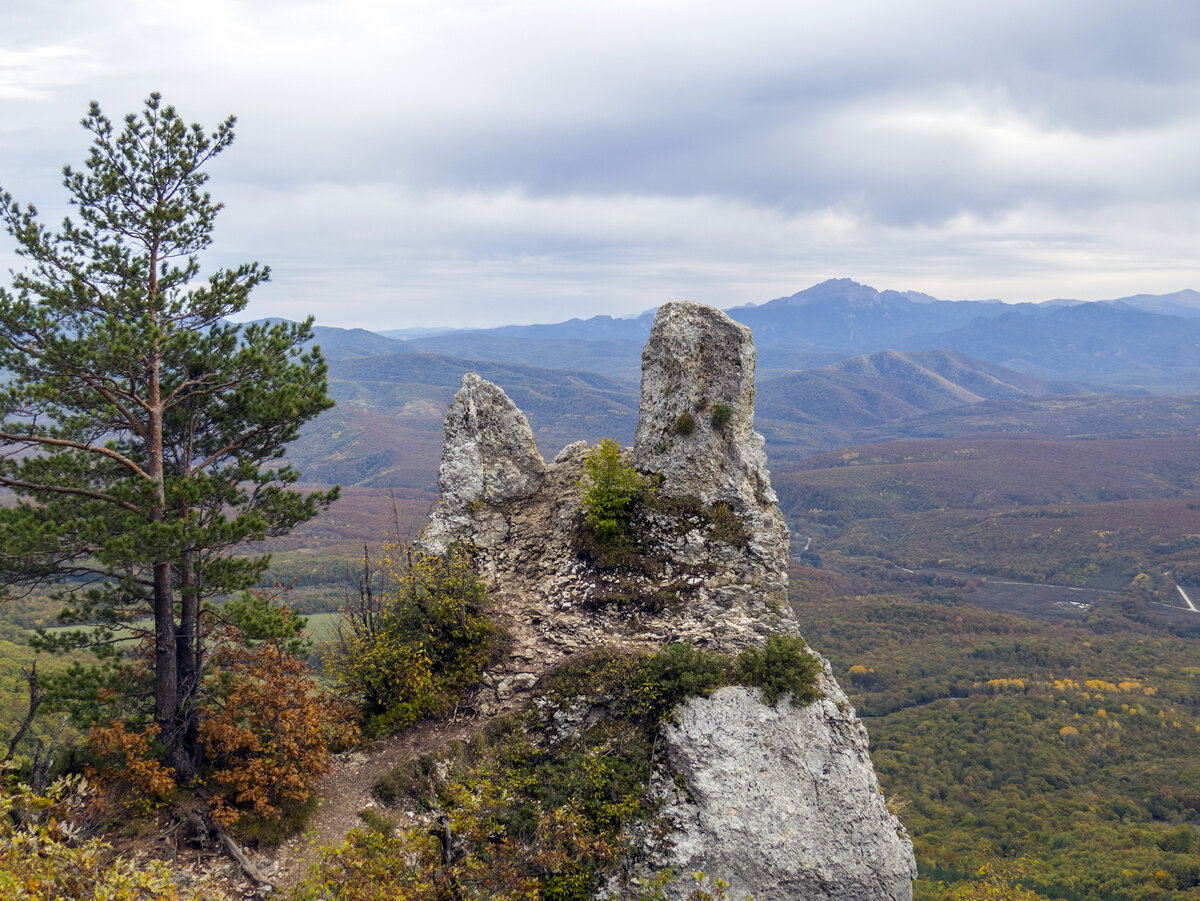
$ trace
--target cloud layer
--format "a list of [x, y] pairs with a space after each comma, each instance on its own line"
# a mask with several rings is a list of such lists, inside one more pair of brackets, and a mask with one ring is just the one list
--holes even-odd
[[63, 212], [57, 170], [84, 157], [87, 137], [75, 124], [93, 97], [114, 117], [134, 109], [157, 89], [187, 117], [210, 125], [231, 111], [239, 113], [239, 140], [213, 167], [213, 193], [226, 202], [215, 251], [218, 260], [262, 259], [276, 272], [252, 309], [257, 315], [317, 315], [322, 323], [376, 327], [556, 320], [579, 314], [636, 312], [681, 295], [722, 305], [765, 300], [835, 275], [945, 296], [1033, 300], [1168, 291], [1200, 284], [1200, 170], [1200, 6], [1183, 2], [1012, 2], [1007, 4], [746, 2], [418, 0], [404, 2], [213, 2], [202, 9], [145, 2], [17, 0], [0, 12], [0, 185], [56, 217]]

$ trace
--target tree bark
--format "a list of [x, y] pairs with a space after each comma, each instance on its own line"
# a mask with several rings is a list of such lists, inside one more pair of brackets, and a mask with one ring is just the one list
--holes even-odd
[[199, 591], [194, 562], [195, 550], [188, 549], [183, 552], [179, 572], [181, 614], [176, 636], [176, 654], [181, 752], [188, 755], [197, 772], [202, 762], [197, 707], [201, 669], [201, 649], [199, 635]]

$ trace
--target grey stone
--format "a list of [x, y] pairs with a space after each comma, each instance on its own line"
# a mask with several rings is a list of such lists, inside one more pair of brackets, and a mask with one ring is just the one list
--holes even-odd
[[[484, 716], [519, 705], [531, 696], [537, 679], [572, 657], [601, 647], [652, 650], [677, 640], [728, 653], [763, 644], [771, 633], [799, 634], [787, 597], [788, 535], [767, 472], [762, 436], [754, 431], [754, 347], [748, 331], [717, 310], [694, 303], [671, 303], [660, 309], [643, 356], [642, 404], [635, 447], [622, 453], [643, 472], [660, 474], [662, 496], [696, 498], [705, 510], [682, 504], [643, 511], [641, 540], [660, 559], [661, 575], [600, 569], [579, 554], [577, 539], [587, 447], [582, 441], [566, 446], [547, 467], [537, 450], [527, 420], [500, 389], [469, 372], [447, 415], [438, 507], [423, 537], [424, 547], [438, 552], [457, 540], [473, 545], [497, 616], [504, 621], [512, 650], [510, 659], [497, 665], [470, 703]], [[822, 701], [804, 708], [765, 707], [754, 690], [730, 689], [685, 704], [664, 732], [669, 768], [656, 783], [675, 831], [670, 845], [656, 844], [649, 829], [645, 851], [680, 874], [701, 870], [730, 881], [733, 898], [898, 901], [909, 900], [915, 872], [911, 844], [879, 795], [863, 729], [825, 666]], [[741, 524], [748, 540], [719, 540], [706, 523], [715, 503], [725, 503]], [[563, 736], [586, 725], [596, 711], [571, 709], [554, 726]], [[675, 424], [685, 411], [695, 420], [691, 434], [682, 434]], [[728, 406], [728, 422], [713, 424], [713, 412]], [[693, 886], [680, 882], [670, 889], [683, 899]]]
[[[657, 312], [643, 355], [639, 419], [632, 457], [637, 468], [663, 474], [662, 493], [672, 496], [694, 495], [707, 504], [722, 500], [747, 509], [772, 507], [776, 502], [767, 471], [763, 437], [754, 431], [754, 376], [756, 353], [750, 330], [715, 308], [688, 301], [665, 303]], [[727, 408], [730, 419], [721, 427], [714, 426], [713, 417], [719, 407]], [[690, 418], [692, 429], [688, 434], [680, 428], [682, 418]]]
[[[741, 517], [749, 533], [750, 568], [756, 575], [743, 581], [772, 607], [786, 605], [788, 532], [768, 476], [763, 436], [754, 430], [754, 413], [756, 352], [750, 330], [715, 308], [687, 301], [664, 304], [657, 313], [644, 352], [638, 425], [632, 459], [640, 470], [662, 474], [661, 493], [673, 497], [694, 496], [706, 504], [723, 502]], [[690, 416], [694, 431], [681, 434], [680, 417]], [[719, 407], [728, 412], [728, 421], [721, 425], [713, 419]]]
[[456, 540], [468, 540], [480, 546], [491, 546], [503, 540], [507, 530], [500, 507], [509, 502], [535, 494], [548, 471], [526, 417], [499, 387], [470, 372], [466, 373], [445, 418], [443, 451], [438, 478], [440, 501], [422, 537], [423, 547], [438, 554]]
[[[803, 707], [793, 707], [787, 697], [771, 708], [761, 701], [758, 689], [725, 688], [706, 699], [695, 697], [679, 707], [662, 730], [672, 778], [659, 780], [657, 788], [665, 802], [663, 814], [673, 828], [666, 848], [655, 862], [686, 875], [700, 870], [729, 882], [729, 898], [740, 901], [751, 895], [757, 901], [910, 901], [916, 870], [910, 841], [895, 817], [887, 809], [868, 756], [866, 733], [831, 682], [825, 690], [834, 696]], [[684, 876], [668, 889], [670, 899], [685, 899], [695, 885]]]

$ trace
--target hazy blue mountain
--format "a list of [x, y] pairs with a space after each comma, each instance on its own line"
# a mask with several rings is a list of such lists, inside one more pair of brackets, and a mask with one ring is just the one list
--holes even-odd
[[[978, 301], [949, 302], [915, 292], [880, 291], [847, 279], [834, 279], [781, 299], [731, 309], [731, 315], [753, 328], [759, 351], [758, 424], [774, 457], [789, 457], [889, 437], [1050, 428], [1056, 404], [1038, 399], [1090, 391], [1150, 394], [1200, 394], [1200, 293], [1188, 291], [1099, 302], [1057, 301], [1039, 305]], [[552, 457], [567, 441], [610, 436], [628, 444], [635, 428], [641, 349], [652, 322], [652, 311], [626, 320], [603, 316], [557, 323], [419, 335], [403, 341], [358, 329], [317, 328], [317, 338], [329, 361], [332, 394], [340, 405], [309, 426], [292, 455], [310, 477], [366, 485], [433, 486], [443, 414], [464, 372], [471, 368], [502, 386], [529, 417], [544, 454]], [[1123, 407], [1108, 397], [1064, 402], [1065, 419], [1087, 429], [1093, 421], [1112, 431], [1142, 406]], [[1166, 415], [1164, 429], [1189, 428], [1193, 406], [1180, 400], [1145, 406], [1147, 430]]]
[[914, 334], [943, 331], [981, 317], [998, 316], [1015, 308], [997, 301], [944, 301], [912, 292], [880, 291], [849, 279], [832, 279], [787, 297], [773, 300], [760, 305], [734, 308], [728, 311], [733, 318], [751, 327], [759, 349], [782, 345], [836, 352], [843, 356], [852, 353], [869, 353], [898, 345]]
[[[828, 365], [853, 355], [871, 354], [887, 349], [908, 351], [949, 349], [1045, 379], [1096, 383], [1109, 389], [1161, 392], [1200, 390], [1200, 357], [1195, 352], [1200, 319], [1200, 293], [1190, 290], [1164, 295], [1139, 295], [1096, 303], [1065, 299], [1039, 304], [1008, 304], [997, 300], [945, 301], [921, 292], [882, 290], [845, 278], [826, 281], [787, 297], [731, 308], [728, 313], [754, 330], [762, 378]], [[641, 348], [649, 332], [654, 310], [632, 318], [595, 317], [562, 322], [420, 335], [408, 329], [405, 349], [468, 359], [516, 363], [535, 361], [543, 367], [597, 372], [619, 380], [638, 380]]]
[[408, 349], [404, 342], [386, 337], [378, 333], [362, 329], [345, 329], [332, 327], [314, 326], [313, 330], [315, 343], [320, 346], [323, 354], [327, 359], [339, 359], [345, 357], [371, 356], [404, 352]]
[[1093, 383], [1118, 390], [1192, 391], [1200, 374], [1200, 321], [1128, 308], [1115, 303], [1088, 303], [1035, 310], [1011, 310], [991, 319], [978, 318], [942, 334], [920, 336], [899, 345], [908, 349], [919, 349], [934, 341], [938, 347], [960, 351], [974, 357], [1045, 378], [1065, 378]]
[[330, 394], [338, 404], [304, 427], [300, 439], [289, 447], [288, 460], [298, 465], [307, 480], [373, 487], [407, 487], [429, 490], [435, 489], [444, 414], [465, 373], [473, 369], [501, 386], [528, 416], [543, 454], [551, 458], [570, 441], [612, 437], [631, 444], [636, 425], [638, 388], [632, 383], [615, 381], [597, 373], [557, 370], [521, 364], [464, 359], [414, 351], [370, 355], [353, 351], [370, 343], [348, 330], [325, 329], [319, 339], [329, 365]]
[[1116, 300], [1103, 302], [1119, 308], [1125, 308], [1188, 318], [1200, 318], [1200, 292], [1188, 289], [1164, 295], [1156, 295], [1140, 294]]
[[[288, 456], [310, 479], [373, 487], [402, 486], [429, 490], [435, 484], [443, 415], [465, 372], [471, 368], [502, 387], [530, 419], [543, 454], [551, 458], [567, 442], [611, 437], [630, 444], [636, 426], [638, 387], [632, 380], [615, 380], [596, 373], [424, 353], [405, 342], [404, 352], [371, 355], [372, 339], [356, 330], [323, 329], [319, 339], [328, 356], [331, 393], [339, 405], [308, 425]], [[805, 370], [759, 381], [757, 419], [773, 457], [790, 458], [857, 442], [867, 429], [902, 426], [902, 422], [929, 413], [992, 399], [1030, 397], [1079, 389], [1072, 385], [1049, 383], [953, 352], [888, 352], [844, 360], [829, 368]]]

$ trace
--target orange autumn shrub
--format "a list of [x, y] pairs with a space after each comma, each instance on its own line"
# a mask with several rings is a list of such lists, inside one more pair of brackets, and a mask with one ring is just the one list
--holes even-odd
[[219, 793], [213, 816], [227, 824], [237, 821], [246, 810], [263, 819], [277, 819], [308, 801], [315, 782], [332, 770], [331, 744], [347, 746], [358, 738], [353, 707], [320, 689], [305, 662], [286, 650], [284, 639], [275, 638], [248, 645], [230, 633], [218, 646], [210, 666], [216, 674], [202, 710], [200, 729], [207, 761], [211, 766], [210, 788]]
[[154, 723], [142, 730], [131, 730], [123, 721], [113, 720], [108, 727], [93, 727], [88, 735], [88, 746], [95, 758], [94, 765], [88, 767], [88, 776], [118, 801], [125, 810], [144, 814], [165, 804], [170, 798], [175, 788], [174, 770], [159, 762], [157, 752], [152, 743], [158, 736], [159, 727]]

